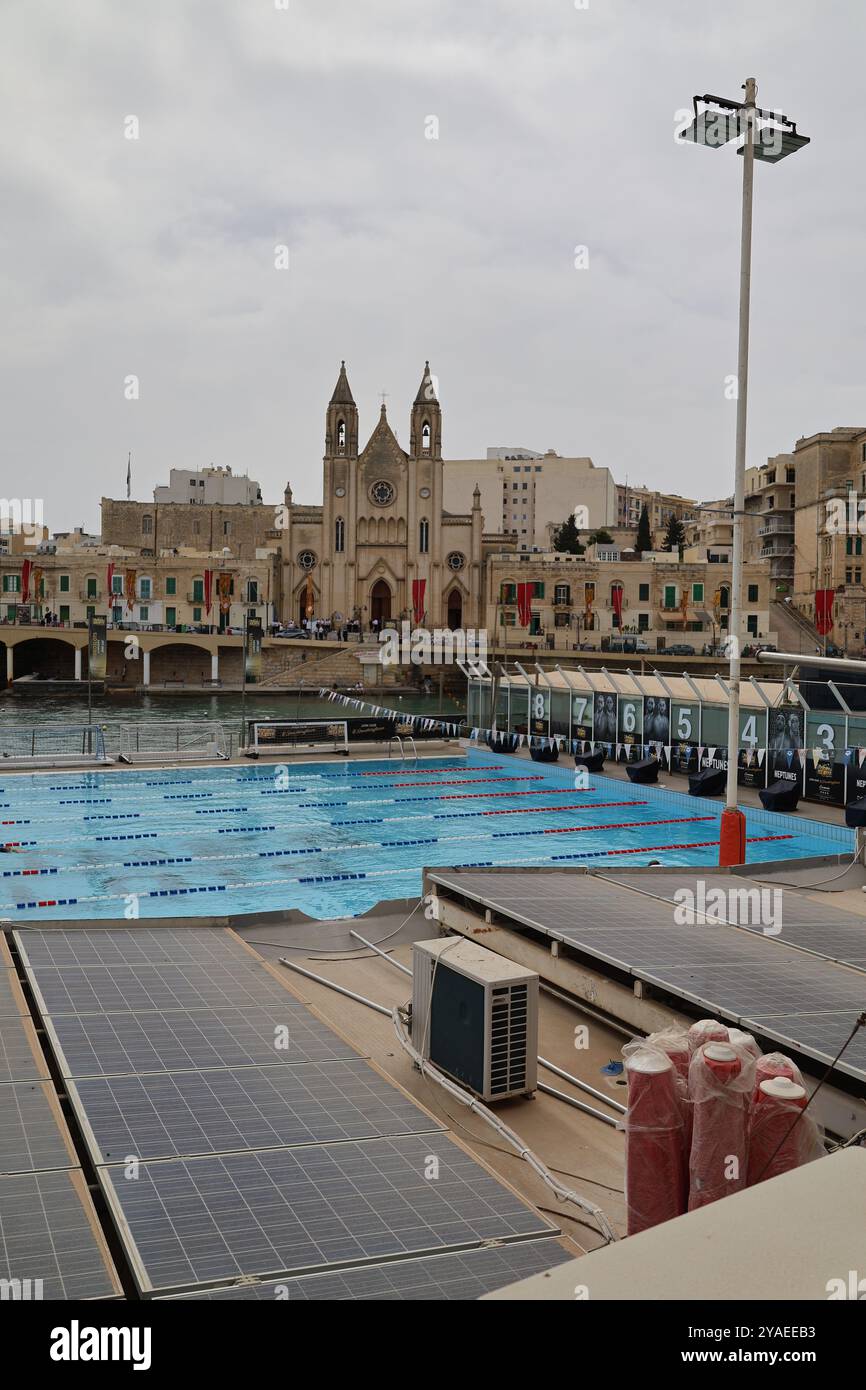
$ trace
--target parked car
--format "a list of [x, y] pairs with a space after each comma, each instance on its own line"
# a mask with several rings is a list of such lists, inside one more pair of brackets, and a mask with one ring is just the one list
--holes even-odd
[[676, 643], [665, 648], [661, 655], [693, 656], [696, 654], [693, 646], [683, 643]]

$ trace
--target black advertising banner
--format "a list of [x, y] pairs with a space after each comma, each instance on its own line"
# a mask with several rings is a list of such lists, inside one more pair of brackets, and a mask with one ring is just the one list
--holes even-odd
[[739, 725], [738, 785], [755, 788], [765, 788], [767, 779], [767, 757], [766, 753], [767, 733], [767, 712], [741, 708]]
[[595, 741], [610, 744], [615, 744], [617, 740], [617, 696], [612, 694], [603, 695], [597, 694], [594, 700], [593, 737]]
[[262, 666], [262, 640], [263, 634], [261, 618], [252, 617], [248, 619], [245, 637], [245, 678], [248, 683], [256, 684], [261, 680]]
[[530, 717], [529, 732], [538, 735], [548, 735], [549, 731], [550, 699], [550, 690], [542, 690], [535, 688], [530, 693]]
[[802, 787], [804, 771], [799, 752], [795, 748], [784, 751], [778, 749], [768, 752], [768, 766], [767, 781], [769, 786], [775, 781], [783, 781], [797, 783]]
[[740, 749], [738, 760], [738, 784], [745, 787], [762, 788], [766, 787], [767, 765], [766, 749], [748, 747]]
[[618, 706], [617, 733], [617, 741], [624, 746], [625, 755], [627, 759], [642, 757], [643, 729], [643, 701], [642, 697], [620, 696]]
[[573, 695], [572, 700], [572, 715], [571, 738], [590, 742], [594, 737], [594, 726], [593, 711], [594, 699], [593, 694], [587, 695]]
[[831, 805], [843, 805], [845, 801], [845, 763], [834, 761], [832, 754], [816, 748], [806, 749], [805, 782], [805, 795], [808, 799]]
[[90, 680], [102, 681], [106, 680], [107, 664], [107, 616], [92, 615], [88, 620], [88, 667]]
[[727, 771], [728, 762], [727, 755], [727, 746], [704, 747], [701, 754], [699, 770], [703, 771], [709, 769]]
[[863, 758], [863, 749], [852, 747], [845, 750], [844, 759], [847, 773], [846, 782], [846, 803], [850, 803], [866, 796], [866, 758]]

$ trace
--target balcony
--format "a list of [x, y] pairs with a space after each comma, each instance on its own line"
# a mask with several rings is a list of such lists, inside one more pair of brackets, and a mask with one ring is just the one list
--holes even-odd
[[100, 588], [92, 592], [88, 591], [79, 591], [78, 597], [81, 602], [88, 603], [97, 603], [102, 601], [103, 595]]
[[778, 547], [767, 546], [763, 547], [760, 552], [761, 559], [778, 559], [791, 558], [794, 554], [794, 550], [793, 546], [783, 545]]
[[794, 533], [794, 526], [793, 513], [789, 511], [780, 513], [774, 512], [772, 518], [767, 520], [758, 528], [758, 535], [762, 536]]

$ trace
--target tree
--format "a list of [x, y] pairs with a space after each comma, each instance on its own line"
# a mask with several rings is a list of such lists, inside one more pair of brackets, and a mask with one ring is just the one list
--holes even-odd
[[580, 541], [579, 533], [573, 513], [569, 515], [556, 532], [554, 542], [554, 550], [561, 553], [578, 554], [584, 553], [585, 547]]
[[592, 533], [589, 537], [589, 544], [599, 543], [604, 544], [614, 544], [613, 538], [606, 529], [602, 528]]
[[645, 503], [642, 508], [638, 524], [635, 548], [640, 555], [646, 551], [652, 551], [653, 547], [648, 511]]
[[685, 541], [685, 532], [684, 527], [678, 515], [673, 512], [669, 515], [663, 547], [665, 551], [671, 552], [678, 549]]

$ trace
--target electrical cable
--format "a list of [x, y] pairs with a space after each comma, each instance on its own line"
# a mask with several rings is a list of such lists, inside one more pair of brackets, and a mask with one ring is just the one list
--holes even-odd
[[[302, 945], [289, 945], [282, 943], [269, 942], [244, 936], [242, 939], [254, 945], [262, 945], [281, 950], [308, 951], [310, 958], [333, 957], [342, 957], [348, 960], [374, 959], [368, 954], [364, 954], [364, 948], [352, 947], [341, 948], [335, 947], [329, 950], [325, 948], [306, 947]], [[424, 898], [420, 897], [408, 915], [394, 931], [372, 944], [379, 946], [399, 934], [411, 919], [414, 914], [424, 902]]]

